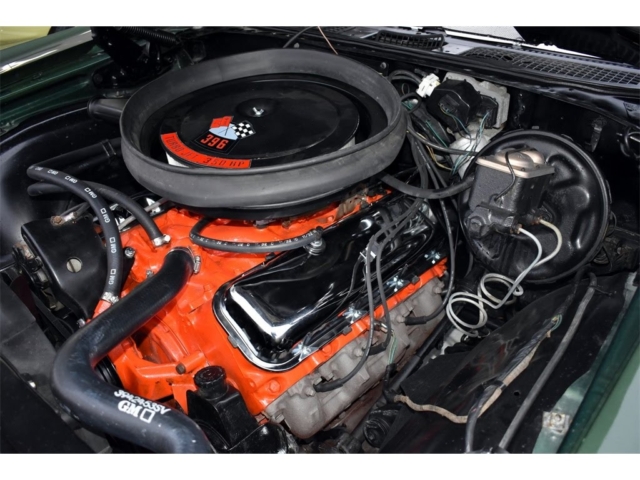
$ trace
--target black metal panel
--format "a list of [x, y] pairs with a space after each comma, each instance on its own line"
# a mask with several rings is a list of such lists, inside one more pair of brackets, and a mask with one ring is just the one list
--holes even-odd
[[[41, 329], [36, 320], [27, 307], [7, 284], [0, 280], [0, 351], [3, 357], [22, 375], [35, 383], [38, 393], [51, 405], [57, 407], [57, 403], [53, 396], [50, 387], [51, 366], [55, 356], [54, 348]], [[16, 287], [15, 281], [12, 287]]]
[[618, 67], [615, 63], [586, 58], [577, 61], [576, 57], [572, 57], [556, 53], [548, 53], [530, 54], [500, 49], [478, 47], [464, 52], [462, 56], [485, 59], [501, 63], [507, 63], [513, 67], [559, 76], [610, 84], [625, 85], [640, 85], [640, 73], [629, 68]]
[[[532, 452], [542, 425], [543, 411], [550, 411], [567, 389], [591, 367], [624, 302], [623, 292], [627, 274], [620, 274], [615, 276], [598, 278], [598, 291], [588, 307], [584, 318], [560, 364], [534, 404], [511, 444], [511, 453]], [[477, 355], [484, 348], [481, 343], [469, 354], [456, 354], [459, 362], [431, 362], [406, 380], [403, 386], [416, 403], [435, 403], [464, 416], [474, 398], [470, 395], [479, 384], [489, 381], [499, 370], [505, 355], [502, 350], [482, 356]], [[578, 289], [576, 298], [557, 330], [542, 342], [530, 364], [504, 391], [498, 399], [479, 419], [475, 439], [476, 449], [488, 449], [496, 446], [531, 388], [557, 348], [568, 327], [587, 286], [585, 281]], [[381, 450], [388, 453], [414, 452], [427, 453], [460, 453], [464, 451], [465, 424], [455, 424], [434, 413], [417, 413], [403, 406]], [[516, 336], [503, 337], [503, 349], [511, 349], [518, 336], [513, 326], [521, 325], [525, 330], [528, 322], [551, 318], [573, 286], [568, 285], [533, 302], [502, 328], [502, 333], [510, 329]], [[483, 341], [490, 341], [491, 335]]]
[[[33, 164], [66, 152], [94, 144], [102, 140], [119, 136], [118, 126], [90, 119], [87, 114], [86, 105], [82, 104], [25, 121], [20, 127], [3, 136], [0, 142], [0, 210], [2, 214], [2, 228], [0, 234], [0, 253], [8, 255], [13, 244], [20, 240], [20, 228], [22, 224], [37, 218], [47, 217], [62, 212], [68, 205], [70, 194], [31, 198], [27, 193], [27, 188], [33, 181], [26, 176], [26, 169]], [[112, 178], [120, 171], [112, 168], [107, 175]], [[106, 176], [96, 169], [97, 173], [102, 175], [101, 182], [105, 184]], [[94, 180], [93, 174], [86, 179]]]
[[83, 319], [91, 318], [102, 291], [102, 282], [95, 280], [106, 277], [107, 270], [105, 250], [101, 239], [95, 231], [92, 220], [84, 216], [76, 222], [55, 226], [48, 220], [38, 220], [25, 224], [22, 228], [23, 237], [33, 251], [41, 260], [47, 273], [54, 294], [58, 300]]
[[0, 425], [2, 450], [17, 453], [91, 453], [91, 449], [75, 435], [71, 429], [33, 390], [28, 383], [20, 378], [10, 364], [0, 357]]

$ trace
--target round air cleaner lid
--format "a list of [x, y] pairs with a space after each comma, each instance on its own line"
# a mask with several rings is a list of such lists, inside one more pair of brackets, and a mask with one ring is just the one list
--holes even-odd
[[364, 65], [340, 56], [313, 51], [280, 49], [255, 52], [221, 58], [165, 74], [141, 89], [128, 101], [121, 118], [122, 148], [125, 162], [132, 175], [148, 189], [180, 204], [201, 209], [258, 209], [300, 205], [326, 198], [380, 172], [394, 160], [405, 137], [406, 119], [396, 90], [375, 71]]
[[197, 95], [187, 95], [160, 110], [159, 115], [164, 117], [160, 129], [161, 144], [170, 158], [169, 163], [218, 168], [247, 168], [258, 166], [278, 165], [336, 151], [354, 143], [359, 123], [359, 112], [354, 102], [331, 86], [308, 82], [304, 77], [296, 79], [245, 79], [218, 85], [199, 91]]

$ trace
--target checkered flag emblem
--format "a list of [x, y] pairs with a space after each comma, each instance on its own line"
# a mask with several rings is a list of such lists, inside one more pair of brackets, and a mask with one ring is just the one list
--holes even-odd
[[249, 122], [241, 122], [237, 124], [232, 124], [230, 125], [233, 129], [239, 139], [248, 137], [256, 133], [252, 126]]

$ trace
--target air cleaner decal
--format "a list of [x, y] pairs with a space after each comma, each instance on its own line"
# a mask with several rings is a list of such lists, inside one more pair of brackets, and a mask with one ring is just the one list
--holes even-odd
[[[227, 169], [247, 169], [251, 167], [251, 160], [245, 159], [228, 159], [212, 156], [202, 154], [193, 150], [185, 145], [180, 139], [176, 132], [161, 134], [161, 139], [166, 149], [180, 160], [184, 160], [190, 162], [206, 166]], [[214, 134], [207, 133], [213, 137], [209, 141], [213, 141]], [[215, 143], [218, 143], [222, 140], [219, 140]]]
[[200, 146], [219, 153], [227, 153], [231, 151], [239, 141], [255, 134], [256, 133], [251, 123], [247, 121], [243, 121], [232, 123], [233, 116], [226, 116], [224, 117], [214, 118], [211, 123], [209, 130], [193, 140]]

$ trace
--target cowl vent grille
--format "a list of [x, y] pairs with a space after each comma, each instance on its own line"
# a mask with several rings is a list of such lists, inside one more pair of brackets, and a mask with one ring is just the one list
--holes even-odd
[[444, 44], [444, 35], [438, 34], [407, 34], [382, 30], [380, 30], [373, 39], [375, 41], [381, 43], [393, 45], [422, 50], [431, 50], [440, 49]]
[[535, 71], [552, 75], [609, 84], [635, 86], [640, 85], [640, 73], [628, 68], [619, 67], [612, 63], [598, 60], [584, 59], [577, 60], [571, 57], [553, 53], [545, 53], [537, 55], [487, 48], [474, 48], [463, 53], [462, 56], [486, 59], [502, 63], [508, 63], [510, 66]]

